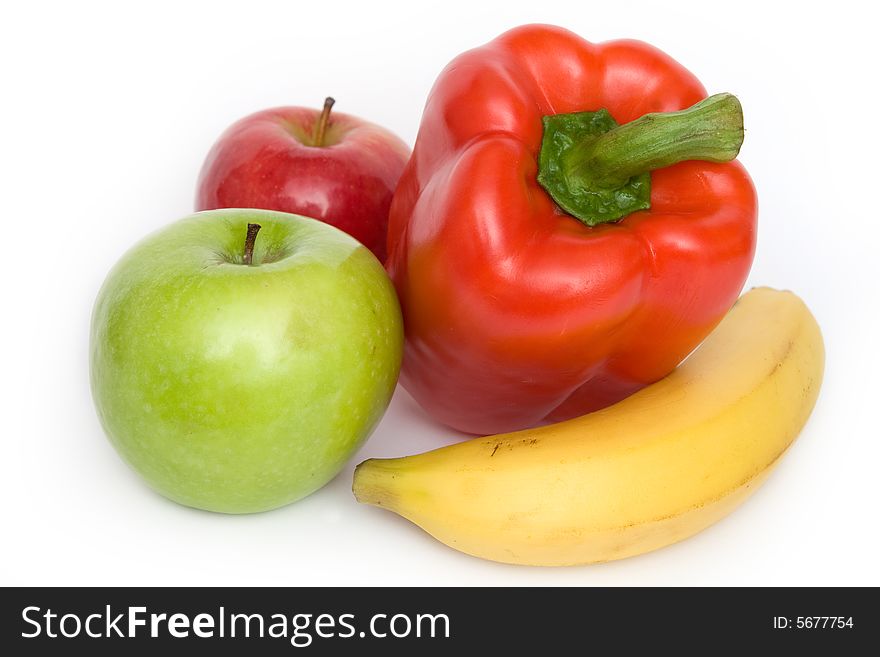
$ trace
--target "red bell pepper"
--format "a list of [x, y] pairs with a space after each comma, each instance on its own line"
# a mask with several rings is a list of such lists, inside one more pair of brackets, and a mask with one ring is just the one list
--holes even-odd
[[755, 248], [757, 203], [751, 179], [735, 159], [743, 138], [740, 102], [727, 93], [708, 98], [700, 82], [673, 59], [643, 42], [621, 41], [592, 44], [559, 27], [523, 26], [456, 58], [441, 74], [429, 96], [413, 155], [403, 174], [391, 208], [387, 267], [400, 296], [407, 336], [402, 384], [435, 419], [465, 432], [480, 434], [503, 432], [576, 416], [606, 406], [667, 375], [715, 326], [736, 301], [751, 265]]

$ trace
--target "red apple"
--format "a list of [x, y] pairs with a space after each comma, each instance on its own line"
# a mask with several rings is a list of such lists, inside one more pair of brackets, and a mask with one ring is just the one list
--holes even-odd
[[222, 208], [258, 208], [300, 214], [319, 219], [348, 233], [370, 249], [382, 263], [385, 259], [388, 214], [392, 196], [410, 152], [407, 144], [386, 129], [353, 116], [329, 111], [335, 101], [328, 97], [322, 111], [301, 107], [283, 107], [261, 111], [241, 119], [226, 130], [210, 151], [202, 168], [197, 189], [196, 210], [208, 210]]

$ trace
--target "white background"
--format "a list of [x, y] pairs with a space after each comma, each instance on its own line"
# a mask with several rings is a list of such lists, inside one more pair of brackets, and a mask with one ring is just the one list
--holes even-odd
[[[877, 25], [864, 14], [870, 3], [802, 3], [620, 2], [258, 2], [242, 2], [100, 3], [25, 3], [0, 10], [0, 173], [2, 237], [2, 371], [0, 584], [409, 585], [737, 585], [880, 584], [877, 504], [880, 434], [877, 430], [880, 278], [878, 231]], [[87, 366], [88, 327], [92, 301], [109, 267], [138, 238], [191, 211], [198, 167], [213, 141], [229, 123], [257, 109], [286, 104], [318, 106], [327, 94], [337, 97], [337, 108], [385, 125], [413, 144], [425, 97], [437, 73], [455, 55], [525, 21], [559, 23], [594, 41], [630, 36], [655, 43], [697, 74], [710, 92], [734, 91], [744, 104], [748, 135], [740, 158], [755, 180], [761, 202], [759, 247], [748, 285], [764, 284], [798, 291], [821, 321], [827, 344], [827, 375], [817, 408], [803, 434], [765, 486], [731, 516], [692, 539], [648, 555], [598, 566], [547, 569], [499, 565], [458, 554], [393, 514], [356, 504], [350, 493], [351, 468], [365, 457], [412, 454], [454, 441], [457, 436], [429, 422], [401, 389], [372, 439], [333, 482], [313, 496], [276, 512], [237, 518], [179, 507], [148, 490], [120, 460], [102, 434], [90, 400]]]

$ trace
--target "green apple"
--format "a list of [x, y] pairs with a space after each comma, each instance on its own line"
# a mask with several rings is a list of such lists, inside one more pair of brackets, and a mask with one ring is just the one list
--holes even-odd
[[403, 340], [402, 321], [395, 290], [373, 254], [345, 233], [317, 220], [279, 212], [235, 209], [196, 213], [152, 234], [129, 251], [111, 271], [98, 296], [92, 316], [90, 356], [92, 394], [102, 425], [119, 454], [158, 492], [184, 505], [221, 512], [243, 513], [270, 510], [306, 496], [333, 478], [375, 427], [390, 401], [399, 373]]

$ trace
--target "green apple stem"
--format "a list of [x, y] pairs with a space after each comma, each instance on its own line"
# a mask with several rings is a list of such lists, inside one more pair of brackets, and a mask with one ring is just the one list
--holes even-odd
[[256, 237], [261, 228], [261, 224], [248, 223], [247, 227], [247, 231], [244, 248], [243, 263], [246, 265], [252, 265]]
[[323, 109], [317, 123], [314, 139], [314, 146], [321, 147], [324, 145], [324, 138], [329, 119], [330, 114], [332, 107], [335, 103], [335, 99], [331, 97], [326, 97], [324, 104]]

